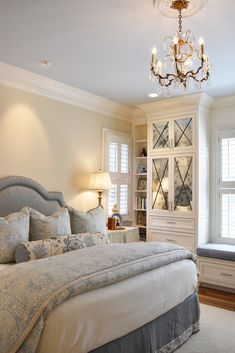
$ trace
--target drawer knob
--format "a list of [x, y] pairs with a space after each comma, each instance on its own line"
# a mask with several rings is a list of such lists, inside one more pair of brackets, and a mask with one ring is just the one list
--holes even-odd
[[229, 277], [233, 277], [233, 275], [232, 274], [222, 273], [221, 274], [222, 276]]
[[170, 239], [166, 239], [167, 242], [176, 242], [176, 240]]
[[176, 222], [172, 221], [167, 221], [167, 225], [168, 224], [176, 225]]

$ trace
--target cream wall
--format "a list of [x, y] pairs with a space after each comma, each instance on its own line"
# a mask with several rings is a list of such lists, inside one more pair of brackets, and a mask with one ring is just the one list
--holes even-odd
[[216, 227], [216, 183], [218, 182], [216, 179], [216, 168], [219, 166], [216, 162], [216, 148], [217, 143], [216, 134], [217, 130], [221, 128], [228, 129], [235, 129], [235, 96], [230, 96], [228, 97], [218, 98], [214, 101], [211, 112], [210, 119], [210, 152], [210, 169], [211, 181], [210, 185], [211, 201], [210, 207], [211, 221], [211, 241], [216, 241], [216, 234], [217, 236]]
[[64, 103], [8, 87], [0, 85], [0, 177], [11, 175], [20, 175], [33, 178], [50, 191], [62, 191], [67, 202], [83, 210], [97, 206], [97, 194], [87, 191], [89, 175], [92, 171], [97, 171], [101, 166], [102, 128], [108, 128], [124, 132], [131, 133], [131, 123], [113, 118]]

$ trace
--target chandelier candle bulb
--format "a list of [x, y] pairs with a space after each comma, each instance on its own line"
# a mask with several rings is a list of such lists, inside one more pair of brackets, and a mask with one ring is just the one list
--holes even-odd
[[152, 63], [151, 61], [152, 67], [155, 67], [157, 59], [157, 49], [155, 46], [152, 50]]
[[173, 48], [174, 46], [174, 55], [176, 56], [177, 55], [177, 51], [178, 39], [177, 37], [174, 37], [173, 45], [174, 43]]
[[201, 56], [203, 59], [204, 53], [204, 41], [202, 37], [199, 41], [199, 43], [201, 50]]

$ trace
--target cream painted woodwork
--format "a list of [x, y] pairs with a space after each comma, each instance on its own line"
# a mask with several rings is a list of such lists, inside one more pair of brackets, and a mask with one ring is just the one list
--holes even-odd
[[184, 247], [193, 252], [195, 247], [195, 237], [193, 233], [179, 233], [174, 230], [171, 230], [171, 232], [167, 231], [164, 228], [163, 230], [157, 229], [155, 230], [151, 228], [150, 227], [148, 241], [153, 242], [166, 242], [183, 246]]
[[174, 98], [149, 104], [141, 105], [141, 109], [146, 113], [148, 124], [148, 191], [147, 195], [148, 203], [147, 213], [148, 217], [148, 241], [163, 241], [178, 244], [194, 251], [198, 245], [208, 242], [209, 238], [209, 111], [212, 100], [207, 94], [198, 94], [190, 96]]
[[201, 284], [206, 283], [204, 284], [209, 284], [227, 288], [235, 289], [235, 262], [216, 259], [203, 257], [199, 257], [198, 260], [199, 276], [199, 280]]
[[141, 240], [145, 241], [147, 237], [147, 174], [147, 164], [148, 156], [142, 156], [143, 147], [147, 152], [147, 140], [148, 142], [147, 133], [147, 124], [146, 119], [140, 119], [139, 123], [133, 124], [133, 210], [132, 221], [133, 225], [139, 227], [139, 234]]

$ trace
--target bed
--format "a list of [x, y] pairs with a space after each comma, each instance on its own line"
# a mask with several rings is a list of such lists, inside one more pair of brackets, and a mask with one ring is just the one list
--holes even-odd
[[[101, 281], [93, 278], [89, 285], [89, 290], [83, 291], [76, 283], [75, 289], [70, 287], [67, 298], [63, 291], [64, 301], [55, 297], [41, 314], [41, 327], [38, 331], [36, 321], [28, 330], [28, 334], [22, 333], [20, 343], [11, 344], [11, 349], [6, 348], [5, 353], [89, 353], [156, 353], [173, 352], [188, 339], [191, 335], [199, 330], [199, 308], [197, 292], [197, 273], [195, 264], [192, 257], [187, 251], [169, 244], [136, 244], [120, 244], [100, 245], [47, 259], [33, 261], [23, 264], [0, 264], [0, 284], [12, 276], [23, 281], [29, 281], [24, 274], [28, 276], [35, 274], [34, 284], [40, 276], [39, 268], [46, 268], [47, 276], [51, 275], [53, 280], [57, 277], [57, 262], [72, 279], [78, 271], [81, 263], [89, 268], [91, 259], [93, 259], [93, 266], [99, 267], [95, 272], [103, 276]], [[0, 217], [4, 217], [10, 213], [20, 211], [22, 207], [29, 206], [46, 215], [50, 215], [66, 205], [62, 194], [57, 192], [47, 192], [43, 187], [33, 180], [23, 177], [7, 177], [0, 180]], [[0, 340], [5, 340], [7, 347], [7, 332], [1, 317], [1, 297], [0, 300]], [[38, 335], [37, 342], [33, 347], [23, 341], [36, 330]], [[164, 261], [167, 257], [171, 258], [173, 253], [177, 261]], [[132, 276], [126, 269], [127, 263], [132, 269]], [[28, 341], [36, 340], [36, 335], [32, 336]], [[114, 268], [110, 267], [109, 260], [113, 263]], [[157, 249], [162, 249], [166, 246], [164, 253]], [[146, 255], [140, 258], [141, 251]], [[101, 263], [104, 257], [105, 268]], [[158, 265], [160, 258], [162, 265]], [[105, 252], [109, 253], [106, 259]], [[118, 262], [121, 257], [123, 262]]]

